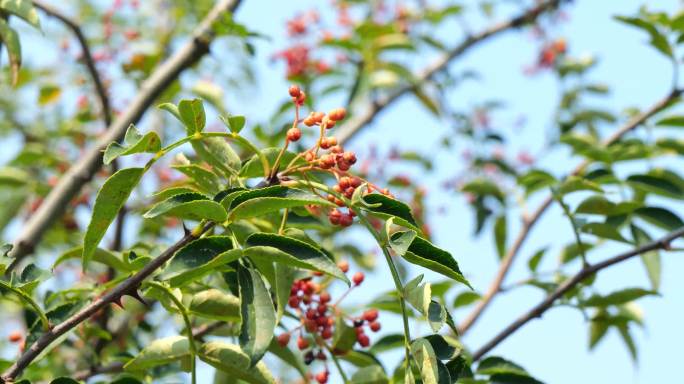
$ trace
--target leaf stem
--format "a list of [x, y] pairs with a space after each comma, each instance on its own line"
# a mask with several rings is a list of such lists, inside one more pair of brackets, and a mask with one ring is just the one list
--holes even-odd
[[46, 315], [37, 303], [33, 299], [30, 295], [20, 289], [10, 285], [3, 281], [0, 281], [0, 287], [4, 288], [11, 291], [17, 295], [23, 301], [30, 305], [37, 313], [46, 331], [50, 329], [50, 325], [49, 320]]

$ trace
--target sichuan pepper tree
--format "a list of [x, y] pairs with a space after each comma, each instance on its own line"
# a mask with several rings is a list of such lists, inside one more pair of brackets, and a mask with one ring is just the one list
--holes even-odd
[[[267, 53], [291, 85], [270, 96], [283, 102], [270, 118], [262, 109], [248, 119], [228, 112], [258, 103], [240, 93], [255, 86], [253, 64], [264, 40], [259, 23], [240, 23], [230, 15], [250, 0], [143, 2], [132, 0], [76, 3], [77, 17], [70, 17], [68, 6], [35, 0], [0, 1], [0, 39], [8, 64], [0, 95], [2, 148], [18, 137], [23, 145], [0, 172], [0, 227], [9, 242], [0, 253], [2, 319], [8, 321], [0, 366], [2, 382], [201, 382], [211, 374], [215, 382], [486, 383], [538, 383], [538, 379], [515, 363], [516, 356], [497, 357], [492, 351], [528, 323], [555, 307], [576, 308], [587, 324], [590, 349], [614, 331], [637, 359], [634, 329], [645, 325], [635, 300], [659, 293], [662, 251], [681, 250], [675, 242], [683, 233], [680, 211], [684, 187], [677, 164], [681, 163], [679, 59], [683, 16], [643, 8], [636, 14], [615, 19], [644, 32], [655, 51], [673, 65], [672, 85], [651, 106], [617, 115], [603, 106], [610, 89], [594, 77], [595, 59], [574, 54], [572, 37], [557, 32], [573, 9], [571, 1], [484, 2], [476, 7], [468, 3], [417, 1], [333, 1], [330, 8], [299, 11], [284, 24], [285, 44]], [[539, 154], [510, 148], [517, 134], [501, 128], [501, 101], [475, 99], [469, 107], [455, 106], [450, 94], [477, 77], [476, 71], [452, 66], [481, 44], [512, 31], [530, 32], [536, 51], [523, 70], [529, 76], [553, 76], [559, 83], [559, 104], [551, 120], [552, 136]], [[475, 235], [490, 234], [498, 264], [489, 285], [470, 285], [453, 256], [433, 240], [435, 215], [424, 183], [437, 173], [449, 197], [461, 197], [472, 210]], [[391, 126], [380, 144], [398, 141], [401, 146], [363, 151], [364, 142], [348, 143], [364, 129], [386, 129], [379, 115], [399, 113], [398, 100], [417, 102], [444, 126], [428, 153], [411, 150], [416, 138], [426, 136], [418, 120]], [[464, 345], [461, 339], [506, 292], [532, 286], [545, 296], [522, 315], [501, 317], [483, 345]], [[594, 286], [601, 270], [641, 257], [651, 287], [629, 281], [605, 294]], [[556, 266], [551, 261], [548, 235], [526, 248], [544, 215], [563, 219], [553, 233], [565, 241]], [[469, 277], [490, 273], [471, 268], [474, 255], [455, 252]], [[513, 266], [525, 262], [528, 278], [510, 283]], [[23, 35], [40, 42], [24, 53], [33, 59], [22, 65]], [[40, 54], [46, 41], [58, 47], [56, 59]], [[567, 161], [544, 161], [549, 152]], [[225, 95], [239, 99], [227, 109]], [[612, 251], [614, 244], [623, 244], [624, 252]]]

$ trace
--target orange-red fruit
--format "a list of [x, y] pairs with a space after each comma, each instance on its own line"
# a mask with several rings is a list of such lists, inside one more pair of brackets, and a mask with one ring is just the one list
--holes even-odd
[[20, 342], [23, 338], [23, 336], [21, 332], [17, 330], [10, 333], [8, 337], [9, 342], [14, 343]]
[[344, 152], [343, 155], [344, 162], [345, 161], [349, 163], [352, 164], [356, 163], [357, 159], [354, 153], [352, 152]]
[[320, 372], [315, 375], [315, 380], [320, 384], [326, 384], [328, 380], [328, 371], [324, 371]]
[[346, 111], [345, 108], [337, 108], [332, 110], [328, 113], [328, 115], [331, 120], [338, 121], [344, 119], [346, 115]]
[[325, 125], [327, 129], [333, 128], [335, 125], [335, 120], [333, 120], [328, 116], [324, 116], [326, 117], [323, 117], [321, 124]]
[[299, 336], [297, 340], [297, 345], [299, 349], [299, 350], [303, 350], [309, 347], [309, 341], [300, 336]]
[[349, 268], [349, 264], [346, 260], [342, 260], [337, 263], [337, 264], [340, 270], [345, 273], [348, 272]]
[[289, 342], [291, 337], [290, 333], [284, 333], [282, 334], [281, 334], [277, 337], [277, 341], [281, 347], [285, 347]]
[[351, 215], [347, 214], [346, 215], [342, 215], [340, 219], [340, 225], [344, 227], [347, 227], [352, 225], [353, 223], [353, 218]]
[[367, 309], [363, 314], [363, 319], [369, 322], [373, 322], [378, 318], [379, 314], [378, 310], [376, 309]]
[[288, 91], [290, 96], [294, 98], [298, 98], [300, 96], [301, 92], [300, 88], [296, 85], [291, 85]]
[[299, 298], [295, 296], [291, 296], [288, 301], [288, 305], [293, 308], [298, 308], [300, 303], [300, 302]]
[[323, 304], [328, 303], [331, 299], [331, 298], [330, 294], [326, 291], [325, 291], [321, 293], [319, 297], [319, 301]]
[[359, 285], [363, 282], [365, 277], [364, 273], [359, 271], [354, 274], [352, 278], [353, 283], [358, 286]]
[[365, 334], [362, 333], [357, 335], [357, 340], [359, 344], [363, 347], [367, 347], [370, 345], [370, 341], [369, 337]]
[[379, 322], [375, 321], [369, 324], [370, 329], [374, 332], [378, 332], [381, 328], [381, 324]]
[[341, 153], [343, 152], [343, 148], [340, 145], [336, 145], [330, 148], [330, 152], [333, 153], [338, 154], [336, 153]]
[[346, 171], [350, 169], [351, 168], [351, 164], [343, 160], [338, 160], [337, 163], [338, 168], [342, 171]]
[[333, 209], [329, 214], [328, 216], [331, 223], [331, 224], [336, 225], [340, 223], [340, 220], [343, 215], [342, 214], [339, 210], [335, 209]]
[[362, 184], [362, 180], [360, 178], [356, 177], [352, 177], [350, 183], [352, 187], [356, 188], [360, 186]]
[[287, 132], [287, 140], [294, 142], [298, 141], [301, 137], [302, 134], [300, 129], [298, 128], [290, 128]]
[[306, 99], [306, 94], [304, 91], [300, 91], [299, 95], [295, 98], [295, 101], [297, 105], [303, 105]]

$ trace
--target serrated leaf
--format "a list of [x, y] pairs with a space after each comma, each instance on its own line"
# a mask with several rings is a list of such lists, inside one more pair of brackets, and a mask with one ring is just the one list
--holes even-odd
[[365, 204], [358, 206], [361, 208], [369, 212], [371, 215], [379, 217], [386, 220], [394, 217], [394, 223], [401, 226], [411, 229], [421, 234], [421, 232], [412, 214], [409, 206], [400, 201], [381, 194], [374, 193], [361, 197]]
[[455, 297], [453, 304], [453, 307], [456, 308], [469, 305], [481, 299], [481, 295], [479, 293], [472, 291], [464, 291]]
[[456, 339], [447, 335], [443, 335], [435, 334], [424, 337], [432, 346], [436, 356], [440, 360], [449, 360], [453, 359], [457, 356], [463, 351], [463, 347], [461, 343]]
[[241, 315], [241, 328], [239, 340], [241, 348], [250, 358], [250, 368], [259, 362], [269, 346], [273, 337], [276, 323], [276, 315], [270, 293], [261, 274], [253, 268], [238, 267], [237, 273], [240, 297]]
[[198, 316], [211, 319], [232, 322], [236, 322], [240, 320], [240, 299], [230, 294], [225, 293], [220, 290], [212, 288], [192, 294], [192, 298], [188, 306], [189, 311]]
[[385, 232], [390, 248], [398, 255], [402, 256], [406, 253], [413, 241], [418, 234], [412, 230], [395, 232], [399, 235], [393, 237], [390, 232], [390, 228], [395, 218], [393, 217], [386, 221]]
[[135, 357], [124, 365], [124, 369], [130, 371], [142, 371], [157, 366], [172, 363], [191, 356], [189, 345], [188, 338], [184, 336], [173, 336], [155, 340], [150, 343]]
[[[462, 283], [471, 288], [470, 284], [462, 274], [456, 261], [449, 252], [443, 250], [438, 248], [428, 241], [420, 236], [416, 236], [407, 251], [402, 257], [409, 262], [426, 268]], [[399, 236], [396, 232], [393, 236]]]
[[132, 123], [127, 130], [124, 139], [123, 145], [119, 144], [115, 142], [108, 145], [104, 153], [103, 160], [104, 164], [109, 164], [116, 158], [121, 156], [139, 153], [157, 153], [161, 148], [161, 140], [155, 132], [149, 132], [144, 135], [143, 136]]
[[[209, 263], [214, 259], [230, 250], [232, 250], [234, 246], [232, 239], [227, 236], [208, 236], [196, 240], [188, 244], [176, 252], [163, 272], [162, 277], [170, 282], [171, 286], [178, 286], [198, 276], [202, 271], [201, 267]], [[231, 261], [236, 260], [240, 254], [239, 250], [235, 250], [239, 252], [229, 254]]]
[[82, 256], [83, 262], [84, 271], [96, 250], [99, 243], [104, 236], [109, 226], [116, 217], [119, 211], [123, 206], [133, 190], [140, 180], [145, 170], [142, 168], [126, 168], [118, 171], [107, 179], [98, 193], [94, 204], [92, 218], [86, 231]]
[[381, 366], [375, 365], [370, 366], [364, 367], [358, 370], [352, 375], [351, 380], [351, 384], [389, 384], [389, 380]]
[[275, 383], [275, 380], [263, 361], [250, 368], [250, 358], [236, 345], [231, 344], [219, 341], [214, 341], [203, 344], [198, 352], [200, 359], [217, 369], [229, 374], [233, 377], [254, 384], [268, 384]]
[[221, 184], [219, 178], [212, 172], [196, 164], [192, 164], [188, 165], [173, 165], [172, 168], [181, 172], [193, 180], [201, 190], [211, 195], [219, 191]]
[[668, 231], [673, 231], [678, 229], [684, 227], [684, 221], [677, 215], [671, 211], [660, 207], [644, 207], [635, 210], [634, 214], [646, 221]]
[[606, 296], [596, 295], [591, 296], [582, 302], [582, 305], [590, 307], [602, 307], [610, 305], [621, 305], [638, 299], [647, 296], [658, 295], [657, 292], [640, 288], [627, 288], [612, 293]]
[[21, 64], [21, 47], [19, 37], [17, 32], [11, 28], [10, 28], [8, 24], [4, 19], [0, 18], [0, 44], [5, 46], [9, 57], [10, 69], [12, 76], [12, 84], [16, 86], [19, 76], [19, 71]]
[[189, 136], [202, 131], [206, 124], [206, 117], [203, 105], [201, 99], [184, 99], [179, 102], [178, 107], [178, 113], [186, 127], [187, 134]]
[[420, 372], [421, 377], [424, 384], [439, 384], [439, 376], [436, 355], [430, 343], [424, 339], [417, 339], [411, 343], [411, 353], [413, 356]]
[[156, 204], [145, 213], [142, 217], [149, 218], [153, 218], [164, 215], [199, 221], [204, 219], [218, 222], [222, 222], [226, 220], [228, 216], [224, 207], [219, 203], [209, 199], [201, 193], [192, 192], [174, 195]]
[[280, 211], [281, 209], [299, 207], [309, 205], [334, 206], [334, 204], [311, 193], [297, 189], [280, 186], [273, 186], [246, 191], [235, 196], [230, 205], [229, 218], [232, 221], [259, 216], [274, 212]]
[[41, 29], [40, 21], [38, 13], [31, 0], [0, 0], [0, 9], [16, 16], [17, 16], [25, 21], [35, 28], [37, 29]]
[[325, 273], [348, 283], [349, 285], [349, 281], [345, 274], [340, 270], [332, 259], [319, 249], [305, 242], [291, 237], [268, 233], [254, 233], [247, 238], [245, 244], [244, 254], [252, 258], [261, 259], [272, 262], [284, 263], [291, 266]]

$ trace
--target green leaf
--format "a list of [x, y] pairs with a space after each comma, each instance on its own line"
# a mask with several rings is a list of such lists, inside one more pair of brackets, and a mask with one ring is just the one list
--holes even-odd
[[231, 294], [225, 293], [220, 290], [212, 288], [192, 294], [192, 297], [187, 309], [194, 314], [201, 317], [229, 322], [236, 322], [240, 320], [240, 300]]
[[203, 137], [201, 140], [191, 140], [192, 146], [198, 156], [212, 166], [214, 170], [220, 171], [224, 177], [229, 178], [237, 175], [241, 165], [240, 158], [230, 144], [224, 138], [218, 137]]
[[292, 266], [325, 273], [348, 283], [349, 285], [349, 281], [345, 274], [338, 268], [335, 262], [319, 249], [303, 241], [291, 237], [267, 233], [254, 233], [246, 239], [246, 248], [243, 250], [245, 255], [255, 259], [261, 259], [273, 262], [283, 263]]
[[204, 219], [218, 222], [222, 222], [226, 220], [228, 216], [224, 207], [219, 203], [209, 199], [205, 195], [195, 192], [174, 195], [156, 204], [142, 216], [148, 218], [153, 218], [164, 215], [199, 221]]
[[276, 322], [279, 323], [283, 315], [291, 293], [291, 288], [298, 274], [298, 270], [283, 263], [275, 263], [275, 287], [274, 285], [277, 308], [276, 315]]
[[[407, 251], [402, 257], [409, 262], [426, 268], [462, 283], [471, 288], [470, 284], [462, 274], [456, 261], [450, 253], [436, 247], [424, 238], [417, 236], [413, 241]], [[399, 231], [391, 237], [400, 236]]]
[[379, 217], [386, 220], [394, 217], [394, 224], [396, 224], [413, 230], [419, 233], [421, 233], [408, 205], [400, 201], [381, 194], [373, 193], [362, 197], [363, 203], [359, 207], [369, 212], [371, 215]]
[[436, 356], [431, 344], [426, 340], [421, 338], [416, 340], [411, 343], [411, 352], [419, 369], [423, 383], [426, 384], [439, 384], [439, 376]]
[[494, 356], [483, 359], [478, 366], [476, 373], [484, 375], [511, 374], [523, 376], [529, 376], [527, 372], [523, 368], [516, 364], [503, 358]]
[[621, 235], [616, 228], [610, 225], [602, 223], [590, 223], [583, 225], [580, 229], [580, 231], [586, 233], [599, 237], [613, 240], [627, 243], [631, 243]]
[[660, 120], [656, 123], [656, 126], [661, 126], [680, 127], [684, 127], [684, 116], [676, 115], [674, 116], [669, 116], [664, 118]]
[[140, 180], [145, 170], [142, 168], [129, 168], [119, 170], [107, 179], [97, 195], [93, 209], [92, 219], [86, 231], [82, 256], [83, 262], [84, 271], [96, 250], [99, 243], [104, 236], [109, 226], [115, 218], [120, 210], [123, 206], [133, 190]]
[[638, 208], [642, 204], [635, 202], [625, 201], [617, 204], [612, 202], [600, 195], [594, 195], [596, 196], [591, 196], [582, 201], [576, 209], [574, 213], [595, 214], [609, 216], [627, 214]]
[[494, 233], [495, 243], [497, 250], [498, 255], [500, 259], [504, 257], [506, 250], [507, 225], [506, 220], [506, 215], [501, 215], [496, 219], [494, 227]]
[[196, 240], [188, 244], [179, 250], [173, 257], [163, 272], [162, 277], [169, 280], [172, 286], [178, 286], [197, 277], [204, 272], [201, 267], [209, 263], [220, 255], [228, 254], [231, 261], [236, 260], [239, 256], [240, 252], [227, 254], [227, 251], [232, 250], [234, 246], [232, 239], [227, 236], [208, 236]]
[[141, 134], [133, 124], [131, 124], [125, 134], [123, 145], [119, 144], [115, 142], [108, 145], [104, 153], [103, 160], [104, 164], [109, 164], [115, 159], [120, 156], [141, 153], [157, 153], [161, 148], [161, 140], [155, 132], [149, 132], [144, 135]]
[[198, 352], [200, 359], [212, 366], [238, 379], [255, 384], [266, 384], [275, 383], [275, 380], [263, 361], [259, 362], [254, 366], [250, 368], [250, 357], [243, 352], [238, 346], [220, 341], [215, 341], [203, 344]]
[[632, 175], [627, 178], [627, 183], [631, 185], [634, 188], [648, 193], [652, 193], [668, 197], [679, 199], [684, 198], [684, 190], [678, 185], [666, 178], [653, 175]]
[[[118, 271], [123, 272], [129, 272], [134, 270], [129, 264], [125, 262], [116, 254], [107, 250], [97, 247], [92, 256], [92, 261], [100, 263], [113, 268]], [[81, 257], [84, 248], [79, 246], [71, 249], [65, 252], [59, 256], [52, 266], [53, 270], [62, 263], [67, 260]]]
[[79, 381], [77, 381], [68, 377], [60, 377], [51, 381], [50, 384], [79, 384]]
[[431, 299], [431, 283], [422, 283], [422, 281], [424, 276], [421, 274], [404, 285], [404, 291], [403, 295], [406, 301], [422, 314], [427, 316], [428, 312]]
[[19, 77], [19, 71], [21, 64], [21, 47], [19, 37], [17, 32], [9, 27], [8, 23], [4, 19], [0, 18], [0, 41], [0, 45], [4, 45], [8, 53], [10, 65], [10, 69], [12, 76], [12, 84], [16, 85]]
[[620, 305], [625, 304], [646, 296], [658, 295], [657, 292], [640, 288], [627, 288], [612, 293], [606, 296], [594, 295], [591, 296], [582, 302], [582, 305], [589, 307], [604, 307], [610, 305]]
[[35, 28], [37, 29], [41, 29], [40, 21], [38, 13], [36, 9], [33, 5], [32, 1], [28, 0], [0, 0], [0, 9], [16, 16], [17, 16], [25, 21]]
[[428, 321], [433, 332], [437, 333], [443, 326], [446, 321], [447, 317], [446, 309], [436, 301], [431, 300], [428, 307], [427, 316]]
[[594, 348], [606, 334], [609, 328], [610, 323], [604, 319], [608, 314], [605, 310], [601, 308], [597, 313], [594, 319], [591, 320], [589, 330], [589, 348], [590, 350]]
[[556, 178], [549, 173], [545, 171], [536, 169], [533, 169], [518, 178], [518, 184], [524, 187], [526, 191], [526, 195], [529, 195], [536, 191], [543, 189], [556, 184], [557, 182]]
[[260, 216], [287, 208], [291, 208], [309, 205], [334, 206], [334, 204], [311, 193], [296, 189], [279, 186], [273, 186], [246, 191], [236, 196], [230, 205], [229, 218], [232, 221]]
[[484, 179], [478, 179], [469, 182], [462, 187], [462, 191], [470, 193], [476, 196], [494, 196], [497, 200], [503, 204], [505, 200], [505, 196], [497, 184], [490, 180]]
[[175, 117], [181, 122], [183, 122], [183, 120], [180, 114], [179, 110], [177, 106], [171, 103], [166, 102], [159, 105], [158, 104], [158, 108], [166, 111], [170, 113]]
[[356, 329], [348, 325], [347, 324], [342, 316], [338, 316], [335, 321], [335, 332], [333, 337], [332, 346], [332, 350], [339, 351], [343, 353], [351, 350], [357, 341], [356, 336]]
[[403, 256], [407, 251], [410, 246], [417, 235], [417, 234], [414, 230], [396, 232], [399, 234], [393, 237], [390, 231], [390, 227], [391, 227], [394, 221], [394, 217], [393, 217], [386, 221], [385, 230], [385, 234], [388, 240], [388, 243], [391, 249], [398, 255]]
[[453, 304], [453, 307], [456, 308], [466, 306], [471, 304], [481, 299], [481, 295], [479, 293], [472, 291], [464, 291], [455, 297]]
[[646, 221], [668, 231], [673, 231], [678, 229], [684, 227], [684, 221], [676, 214], [664, 208], [656, 207], [644, 207], [635, 210], [634, 214]]
[[673, 57], [673, 51], [665, 35], [660, 32], [650, 21], [639, 18], [620, 16], [615, 16], [615, 19], [643, 30], [649, 34], [651, 38], [650, 44], [656, 49], [668, 57]]
[[266, 286], [264, 279], [256, 269], [252, 268], [238, 267], [237, 272], [240, 296], [241, 316], [242, 320], [239, 340], [241, 348], [246, 354], [250, 356], [250, 367], [254, 367], [262, 358], [269, 346], [273, 337], [276, 323], [276, 316], [274, 307], [269, 290]]
[[219, 117], [229, 129], [232, 133], [238, 134], [242, 130], [245, 125], [246, 120], [244, 116], [238, 115], [232, 115], [227, 117], [221, 116]]
[[198, 132], [202, 132], [206, 124], [206, 117], [202, 101], [201, 99], [184, 99], [179, 102], [178, 107], [178, 111], [182, 121], [185, 124], [188, 137]]
[[557, 192], [561, 195], [565, 195], [573, 192], [580, 191], [588, 191], [603, 192], [603, 189], [597, 184], [589, 180], [585, 179], [575, 176], [569, 176], [559, 187]]
[[130, 371], [142, 371], [157, 366], [171, 363], [191, 357], [188, 338], [184, 336], [172, 336], [170, 337], [155, 340], [150, 343], [135, 357], [124, 365], [124, 369]]
[[428, 340], [433, 348], [435, 352], [436, 357], [440, 360], [449, 360], [453, 359], [457, 356], [463, 351], [463, 346], [456, 338], [446, 335], [433, 334], [425, 337], [424, 339]]
[[528, 268], [529, 268], [531, 272], [535, 273], [542, 259], [548, 248], [544, 247], [539, 250], [529, 259], [528, 264]]
[[381, 366], [375, 365], [364, 367], [358, 370], [352, 375], [351, 380], [351, 384], [389, 384], [390, 382], [384, 371]]
[[[661, 258], [660, 253], [656, 250], [646, 252], [640, 255], [650, 281], [653, 290], [658, 290], [660, 285], [661, 273]], [[634, 241], [636, 245], [642, 245], [650, 242], [652, 239], [647, 232], [633, 224], [630, 227]]]
[[220, 190], [221, 183], [216, 174], [196, 164], [191, 164], [189, 165], [173, 165], [172, 168], [181, 172], [190, 178], [205, 192], [212, 195]]

